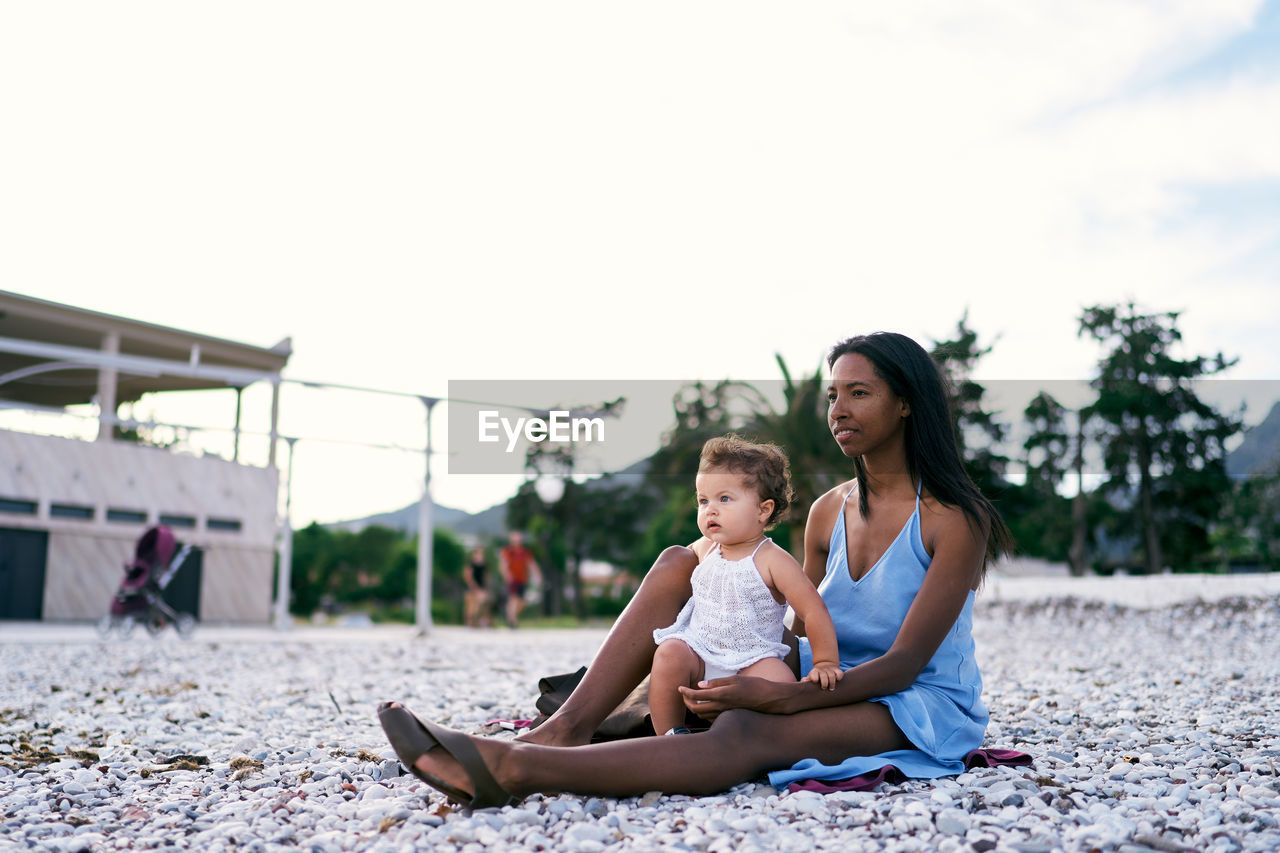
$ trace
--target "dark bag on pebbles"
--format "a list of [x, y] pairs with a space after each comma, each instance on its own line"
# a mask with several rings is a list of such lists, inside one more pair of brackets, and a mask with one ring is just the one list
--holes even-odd
[[[648, 681], [646, 677], [603, 722], [593, 735], [592, 742], [597, 742], [654, 735], [648, 712]], [[584, 677], [587, 670], [585, 666], [575, 672], [544, 677], [538, 681], [539, 697], [534, 704], [540, 715], [533, 720], [531, 727], [536, 727], [562, 706]]]

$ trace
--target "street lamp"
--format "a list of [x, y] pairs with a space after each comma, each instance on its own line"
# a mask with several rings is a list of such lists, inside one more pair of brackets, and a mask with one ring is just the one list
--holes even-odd
[[563, 477], [546, 474], [541, 474], [534, 482], [534, 488], [540, 500], [547, 505], [555, 504], [563, 497], [565, 490], [565, 482]]

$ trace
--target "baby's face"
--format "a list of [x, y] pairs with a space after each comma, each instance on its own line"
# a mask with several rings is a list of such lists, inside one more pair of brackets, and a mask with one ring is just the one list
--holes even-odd
[[742, 474], [723, 469], [711, 469], [697, 473], [695, 482], [698, 510], [698, 528], [706, 538], [723, 546], [749, 541], [762, 535], [766, 521], [772, 509], [771, 502], [762, 502], [756, 488], [748, 484]]

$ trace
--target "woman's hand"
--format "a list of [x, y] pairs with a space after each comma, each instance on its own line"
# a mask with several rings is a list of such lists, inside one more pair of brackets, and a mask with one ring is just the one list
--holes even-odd
[[688, 709], [701, 718], [712, 721], [723, 711], [738, 708], [770, 713], [787, 713], [786, 702], [796, 691], [797, 683], [776, 682], [757, 677], [739, 675], [702, 682], [705, 686], [694, 688], [679, 686], [679, 690]]

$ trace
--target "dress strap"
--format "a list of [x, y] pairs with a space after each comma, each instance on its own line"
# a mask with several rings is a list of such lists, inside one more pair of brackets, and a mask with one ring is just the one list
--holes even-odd
[[753, 551], [749, 557], [753, 559], [760, 548], [767, 542], [771, 541], [771, 537], [765, 537], [756, 547]]
[[923, 478], [922, 475], [917, 484], [916, 505], [916, 509], [918, 510], [922, 492]]

